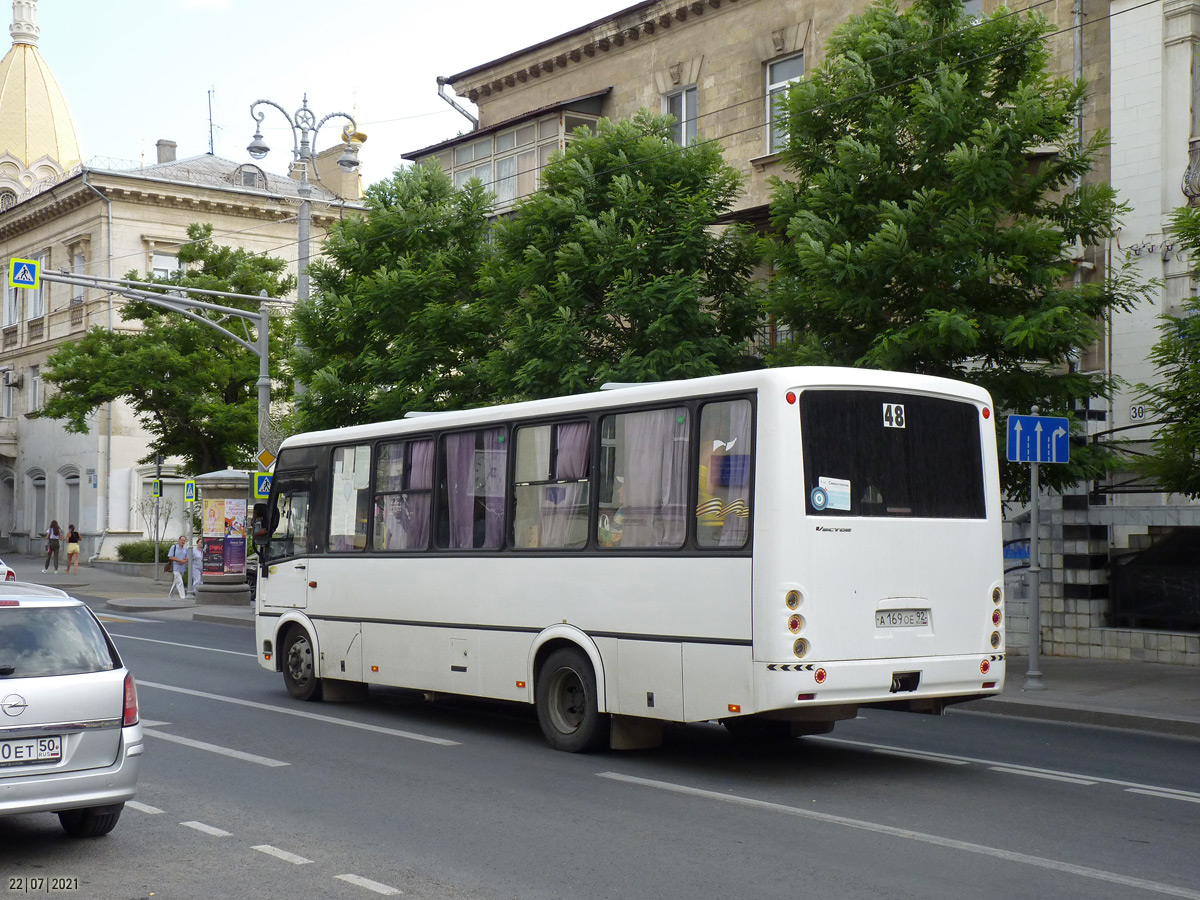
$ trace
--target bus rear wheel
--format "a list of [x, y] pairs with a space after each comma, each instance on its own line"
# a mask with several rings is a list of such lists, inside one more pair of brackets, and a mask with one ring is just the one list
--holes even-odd
[[304, 628], [294, 627], [288, 631], [283, 643], [282, 667], [285, 684], [289, 693], [295, 698], [306, 701], [320, 699], [320, 681], [315, 675], [313, 643]]
[[609, 716], [599, 711], [596, 676], [588, 657], [578, 648], [567, 647], [552, 651], [539, 672], [536, 687], [536, 705], [539, 724], [547, 741], [554, 749], [570, 752], [585, 752], [600, 749], [608, 742]]

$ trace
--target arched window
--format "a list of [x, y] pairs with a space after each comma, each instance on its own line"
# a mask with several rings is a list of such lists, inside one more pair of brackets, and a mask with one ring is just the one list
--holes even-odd
[[0, 212], [7, 211], [16, 205], [17, 201], [17, 194], [10, 189], [0, 189]]

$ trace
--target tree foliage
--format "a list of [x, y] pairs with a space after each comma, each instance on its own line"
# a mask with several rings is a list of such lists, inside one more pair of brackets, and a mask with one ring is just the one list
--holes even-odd
[[753, 239], [741, 226], [712, 227], [737, 199], [742, 181], [713, 142], [678, 148], [670, 142], [671, 119], [643, 111], [630, 121], [599, 120], [595, 131], [577, 129], [568, 148], [543, 168], [541, 189], [518, 204], [515, 214], [495, 223], [495, 254], [481, 281], [481, 291], [496, 308], [502, 339], [486, 358], [488, 381], [497, 398], [534, 398], [593, 390], [606, 381], [648, 381], [715, 374], [747, 367], [747, 344], [757, 325], [760, 305], [750, 274], [757, 257]]
[[295, 325], [301, 346], [294, 363], [297, 374], [309, 389], [296, 404], [301, 427], [325, 428], [398, 418], [407, 411], [459, 408], [481, 401], [477, 374], [478, 362], [492, 338], [488, 307], [475, 301], [476, 274], [490, 251], [486, 238], [489, 196], [476, 180], [456, 192], [449, 177], [435, 166], [413, 166], [367, 189], [367, 215], [350, 217], [332, 227], [323, 247], [323, 259], [310, 268], [316, 290], [311, 301], [296, 308]]
[[[1138, 468], [1164, 490], [1184, 494], [1194, 499], [1200, 496], [1200, 298], [1189, 296], [1183, 301], [1181, 315], [1162, 315], [1159, 328], [1160, 338], [1149, 355], [1160, 378], [1155, 384], [1139, 384], [1140, 397], [1153, 411], [1158, 421], [1152, 454], [1137, 460]], [[1185, 206], [1172, 215], [1170, 228], [1195, 260], [1200, 259], [1200, 209]]]
[[[1093, 396], [1108, 396], [1112, 387], [1101, 374], [1081, 373], [1073, 360], [1098, 338], [1101, 315], [1134, 302], [1146, 290], [1121, 269], [1100, 280], [1073, 279], [1072, 247], [1096, 244], [1113, 233], [1122, 208], [1108, 185], [1085, 181], [1105, 136], [1079, 143], [1075, 115], [1085, 96], [1085, 84], [1049, 73], [1044, 18], [1002, 9], [973, 26], [958, 0], [918, 0], [902, 14], [893, 0], [880, 0], [836, 30], [821, 68], [789, 91], [784, 114], [790, 140], [781, 157], [792, 178], [774, 183], [771, 214], [779, 235], [770, 309], [793, 334], [772, 362], [829, 363], [960, 377], [988, 388], [1000, 412], [1025, 412], [1036, 403], [1044, 414], [1068, 414]], [[1100, 474], [1111, 455], [1091, 447], [1074, 450], [1071, 467], [1055, 466], [1045, 477], [1057, 487]], [[1010, 466], [1004, 479], [1010, 496], [1027, 492], [1027, 474]]]
[[[258, 356], [210, 327], [144, 301], [129, 301], [119, 308], [125, 327], [110, 330], [94, 326], [80, 341], [65, 343], [49, 357], [44, 377], [58, 390], [46, 403], [39, 415], [63, 420], [68, 432], [88, 433], [94, 412], [104, 404], [123, 400], [131, 406], [140, 424], [152, 437], [148, 455], [140, 462], [151, 462], [157, 454], [182, 457], [185, 471], [196, 473], [249, 465], [256, 449]], [[214, 244], [211, 225], [192, 224], [179, 254], [180, 270], [168, 278], [153, 280], [176, 290], [194, 288], [281, 297], [295, 285], [283, 260], [257, 255], [243, 249]], [[272, 319], [269, 356], [275, 381], [276, 399], [287, 399], [286, 382], [280, 382], [288, 339], [283, 321]], [[256, 303], [191, 294], [190, 299], [256, 311]], [[238, 318], [224, 322], [227, 329], [252, 344], [254, 333]], [[216, 321], [220, 316], [206, 311], [205, 316]], [[134, 271], [127, 278], [145, 280]]]

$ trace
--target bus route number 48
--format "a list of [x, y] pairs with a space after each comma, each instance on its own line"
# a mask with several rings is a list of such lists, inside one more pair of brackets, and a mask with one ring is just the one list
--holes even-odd
[[883, 426], [886, 428], [905, 428], [905, 413], [903, 404], [895, 404], [885, 403], [882, 405], [883, 413]]

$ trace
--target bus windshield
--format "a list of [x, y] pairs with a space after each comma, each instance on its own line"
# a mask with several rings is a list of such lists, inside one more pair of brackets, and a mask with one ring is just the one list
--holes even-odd
[[862, 390], [817, 390], [803, 391], [799, 405], [807, 511], [809, 515], [978, 519], [985, 518], [984, 482], [978, 409], [971, 403], [926, 396]]

